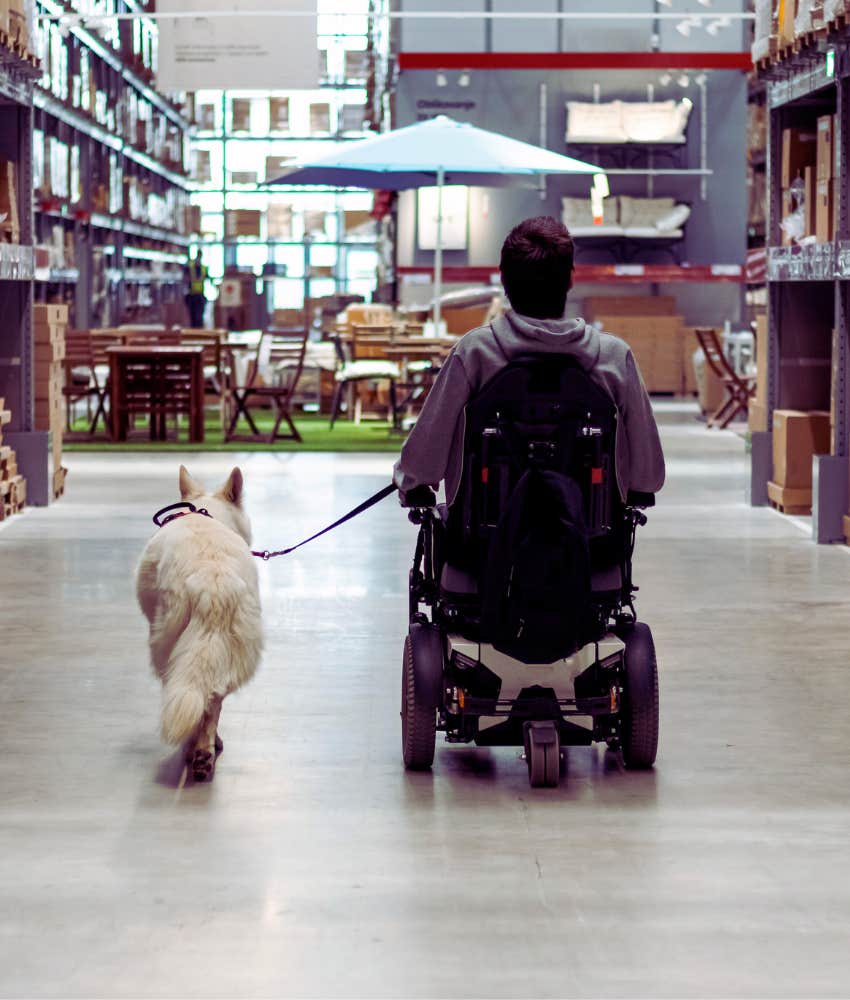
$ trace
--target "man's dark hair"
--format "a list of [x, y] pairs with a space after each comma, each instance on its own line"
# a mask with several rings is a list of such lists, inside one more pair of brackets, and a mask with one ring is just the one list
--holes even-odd
[[567, 294], [571, 285], [574, 251], [573, 241], [566, 226], [551, 217], [545, 216], [525, 220], [510, 232], [502, 247], [500, 265], [503, 286], [513, 309], [518, 313], [537, 318], [560, 318], [564, 313]]

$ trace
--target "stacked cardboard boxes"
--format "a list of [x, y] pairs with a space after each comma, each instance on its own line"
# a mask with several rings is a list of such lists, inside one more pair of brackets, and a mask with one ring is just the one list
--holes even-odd
[[64, 492], [64, 482], [66, 471], [62, 465], [62, 445], [64, 422], [63, 386], [64, 382], [65, 333], [68, 323], [68, 305], [50, 304], [36, 304], [33, 309], [35, 426], [36, 430], [45, 430], [51, 433], [52, 491], [54, 499]]
[[15, 164], [11, 161], [0, 159], [0, 242], [20, 243], [20, 232]]
[[817, 124], [816, 177], [814, 220], [814, 233], [818, 243], [830, 242], [834, 236], [835, 228], [834, 224], [837, 198], [834, 162], [836, 153], [835, 142], [835, 117], [831, 115], [819, 117]]
[[815, 455], [828, 454], [830, 450], [830, 416], [828, 411], [817, 411], [775, 410], [773, 414], [773, 478], [768, 484], [768, 497], [773, 504], [788, 513], [810, 513], [812, 502], [812, 460]]
[[694, 342], [693, 334], [685, 325], [682, 317], [675, 314], [676, 302], [672, 296], [624, 296], [606, 297], [592, 296], [583, 300], [583, 317], [607, 332], [616, 335], [629, 344], [648, 391], [654, 393], [686, 394], [694, 389], [691, 359]]
[[14, 450], [3, 441], [3, 428], [11, 419], [11, 412], [5, 408], [5, 399], [0, 396], [0, 522], [23, 508], [26, 498], [26, 480], [18, 473], [16, 454]]

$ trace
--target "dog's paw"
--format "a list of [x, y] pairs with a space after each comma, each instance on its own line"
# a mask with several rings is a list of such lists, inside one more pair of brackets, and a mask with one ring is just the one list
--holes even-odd
[[196, 750], [193, 755], [191, 762], [191, 768], [194, 782], [203, 782], [212, 780], [215, 766], [215, 756], [211, 752], [200, 750]]

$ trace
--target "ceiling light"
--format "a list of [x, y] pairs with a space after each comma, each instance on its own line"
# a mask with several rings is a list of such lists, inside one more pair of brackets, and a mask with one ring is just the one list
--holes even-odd
[[467, 71], [463, 71], [458, 78], [458, 85], [464, 88], [469, 87], [471, 80], [471, 74]]
[[697, 1], [701, 6], [706, 7], [711, 7], [713, 3], [713, 0], [697, 0]]
[[690, 77], [686, 74], [681, 74], [677, 79], [677, 84], [683, 88], [687, 88], [690, 84]]
[[695, 84], [700, 87], [704, 86], [707, 80], [707, 77], [705, 73], [699, 73], [694, 79]]
[[668, 71], [659, 77], [659, 83], [665, 87], [670, 85], [672, 81], [672, 76]]
[[436, 75], [435, 82], [437, 87], [446, 87], [448, 82], [446, 75], [443, 71], [439, 71]]
[[689, 18], [680, 22], [675, 26], [675, 30], [681, 35], [686, 38], [690, 36], [693, 25], [693, 23]]
[[658, 6], [672, 7], [673, 0], [657, 0]]

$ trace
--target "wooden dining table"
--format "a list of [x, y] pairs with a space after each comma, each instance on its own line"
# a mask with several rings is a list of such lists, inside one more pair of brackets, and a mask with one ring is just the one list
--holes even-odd
[[189, 420], [189, 440], [194, 443], [204, 441], [204, 401], [203, 346], [130, 345], [108, 347], [106, 351], [110, 366], [110, 421], [112, 439], [118, 441], [126, 441], [132, 418], [137, 415], [148, 415], [150, 422], [150, 440], [166, 440], [166, 416], [185, 413]]

